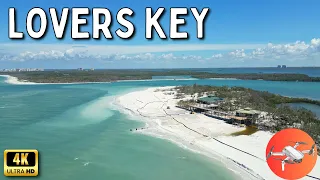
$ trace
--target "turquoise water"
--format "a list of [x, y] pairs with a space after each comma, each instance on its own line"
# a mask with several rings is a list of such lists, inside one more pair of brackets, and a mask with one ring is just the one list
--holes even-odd
[[[289, 96], [304, 97], [319, 99], [320, 83], [286, 82], [253, 81], [235, 80], [167, 80], [128, 82], [108, 83], [104, 84], [58, 85], [8, 85], [3, 82], [4, 78], [0, 78], [0, 149], [27, 148], [38, 149], [40, 153], [40, 179], [78, 179], [147, 180], [183, 180], [236, 179], [233, 174], [228, 171], [218, 163], [211, 162], [207, 158], [178, 147], [168, 141], [142, 135], [130, 133], [129, 129], [144, 126], [139, 122], [130, 120], [127, 116], [115, 110], [110, 109], [108, 104], [113, 96], [138, 88], [158, 86], [198, 84], [241, 86], [249, 87], [259, 90], [265, 90]], [[83, 164], [87, 162], [91, 162], [87, 167]], [[1, 175], [0, 179], [9, 179]]]
[[[133, 86], [134, 83], [104, 84], [69, 85], [56, 85], [14, 86], [0, 83], [0, 145], [1, 149], [24, 148], [38, 149], [40, 153], [41, 163], [40, 175], [41, 179], [55, 180], [60, 179], [86, 179], [139, 180], [188, 179], [193, 180], [200, 176], [201, 179], [233, 179], [233, 175], [218, 164], [211, 163], [203, 157], [178, 147], [170, 142], [142, 135], [130, 133], [129, 128], [144, 126], [136, 121], [131, 121], [124, 115], [108, 108], [109, 97], [144, 85]], [[83, 164], [87, 162], [91, 162], [87, 167]], [[1, 175], [0, 179], [9, 179]]]

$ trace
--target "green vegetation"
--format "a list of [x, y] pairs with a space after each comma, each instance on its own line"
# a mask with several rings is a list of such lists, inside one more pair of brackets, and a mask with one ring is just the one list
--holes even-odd
[[[293, 109], [286, 105], [278, 106], [279, 104], [292, 103], [301, 103], [299, 102], [315, 104], [320, 106], [320, 101], [312, 100], [305, 98], [292, 98], [270, 93], [265, 91], [257, 91], [252, 89], [241, 87], [232, 87], [222, 86], [224, 87], [208, 86], [198, 85], [194, 84], [193, 86], [180, 86], [175, 88], [178, 94], [191, 95], [209, 93], [209, 94], [213, 93], [219, 97], [224, 98], [224, 102], [219, 104], [219, 109], [226, 112], [248, 107], [261, 111], [266, 112], [266, 115], [262, 118], [255, 119], [255, 124], [257, 128], [275, 132], [287, 128], [298, 128], [306, 132], [315, 140], [319, 148], [320, 142], [320, 121], [315, 114], [308, 110], [301, 108]], [[186, 105], [189, 103], [195, 103], [194, 99], [189, 101], [183, 101], [179, 102], [179, 105]]]
[[123, 71], [98, 71], [100, 70], [92, 71], [88, 71], [68, 70], [61, 71], [54, 71], [32, 72], [22, 72], [2, 73], [17, 77], [20, 80], [26, 80], [31, 82], [42, 83], [61, 83], [84, 82], [110, 82], [120, 80], [133, 80], [148, 79], [152, 78], [145, 73], [129, 71], [131, 72]]
[[30, 72], [0, 72], [0, 74], [8, 74], [16, 77], [20, 80], [25, 80], [33, 82], [42, 83], [60, 83], [83, 82], [110, 82], [120, 80], [133, 80], [152, 79], [152, 76], [190, 76], [194, 78], [204, 79], [207, 78], [234, 78], [248, 80], [257, 80], [282, 81], [297, 81], [316, 82], [320, 82], [320, 77], [310, 77], [306, 75], [300, 74], [222, 74], [202, 72], [198, 72], [187, 70], [163, 70], [159, 71], [149, 70], [97, 70], [93, 71], [63, 70], [58, 70], [54, 71]]
[[320, 81], [320, 77], [309, 77], [308, 75], [300, 74], [226, 74], [208, 73], [204, 73], [202, 74], [195, 75], [192, 77], [198, 78], [202, 78], [200, 79], [207, 78], [233, 78], [247, 80], [259, 80], [278, 81], [295, 81], [314, 82], [318, 82]]
[[276, 107], [280, 104], [293, 103], [306, 103], [318, 105], [320, 106], [320, 101], [303, 98], [295, 98], [282, 96], [277, 94], [273, 94], [266, 91], [257, 91], [249, 88], [241, 87], [216, 86], [200, 85], [194, 84], [193, 86], [182, 86], [176, 87], [177, 93], [181, 95], [185, 94], [190, 95], [195, 95], [197, 92], [200, 96], [206, 93], [214, 93], [218, 97], [224, 98], [226, 100], [221, 104], [223, 109], [225, 107], [227, 108], [225, 110], [233, 111], [242, 108], [250, 107], [257, 110], [265, 111], [283, 108], [286, 108], [286, 106]]

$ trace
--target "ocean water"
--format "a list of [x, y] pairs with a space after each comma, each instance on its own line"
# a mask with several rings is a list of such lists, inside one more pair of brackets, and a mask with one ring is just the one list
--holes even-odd
[[[196, 179], [207, 180], [237, 179], [234, 175], [219, 163], [210, 161], [205, 157], [182, 148], [168, 141], [138, 134], [131, 133], [128, 129], [144, 126], [141, 122], [132, 120], [124, 114], [110, 108], [109, 104], [114, 96], [130, 91], [141, 88], [160, 86], [185, 85], [198, 84], [241, 86], [278, 93], [286, 96], [307, 97], [320, 100], [320, 83], [288, 82], [251, 81], [237, 80], [166, 80], [107, 83], [103, 84], [37, 85], [11, 85], [4, 83], [4, 78], [0, 77], [0, 150], [19, 148], [28, 149], [38, 149], [40, 154], [40, 178], [51, 180], [63, 179], [67, 180], [74, 179], [80, 180], [89, 179], [136, 180], [192, 180]], [[0, 179], [13, 179], [1, 175]], [[83, 165], [88, 162], [87, 166]]]

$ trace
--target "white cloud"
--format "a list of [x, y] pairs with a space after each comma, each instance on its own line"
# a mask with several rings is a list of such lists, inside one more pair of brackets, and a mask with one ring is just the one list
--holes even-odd
[[[260, 66], [282, 64], [286, 62], [299, 66], [303, 65], [308, 66], [320, 66], [320, 39], [315, 38], [308, 43], [301, 41], [297, 41], [293, 43], [285, 44], [275, 44], [269, 43], [264, 45], [258, 44], [228, 44], [223, 44], [183, 45], [159, 45], [137, 46], [109, 46], [87, 45], [61, 45], [27, 44], [0, 44], [0, 61], [16, 61], [20, 62], [36, 60], [60, 60], [64, 61], [83, 60], [96, 60], [100, 62], [127, 61], [126, 63], [136, 62], [155, 63], [160, 63], [165, 62], [169, 63], [178, 62], [183, 66], [185, 62], [196, 62], [207, 63], [208, 65], [227, 66], [233, 65], [236, 66]], [[209, 50], [216, 51], [223, 50], [224, 53], [215, 53], [213, 51], [211, 56], [193, 55], [175, 55], [178, 51], [194, 52], [203, 50]], [[158, 52], [164, 52], [161, 54]]]
[[222, 58], [224, 56], [220, 53], [218, 54], [216, 54], [212, 55], [212, 58]]
[[[308, 44], [302, 41], [296, 41], [295, 43], [287, 44], [276, 44], [268, 43], [265, 47], [261, 48], [260, 47], [251, 51], [246, 53], [244, 49], [243, 49], [232, 51], [222, 56], [225, 57], [227, 56], [228, 59], [244, 59], [267, 60], [265, 61], [278, 59], [287, 60], [292, 60], [290, 61], [298, 60], [302, 61], [305, 60], [309, 60], [316, 57], [320, 57], [320, 39], [312, 39], [310, 43]], [[221, 56], [219, 56], [215, 55], [210, 58], [213, 59], [221, 58]]]
[[233, 58], [242, 58], [246, 57], [246, 52], [245, 54], [244, 49], [240, 49], [242, 50], [236, 50], [228, 53], [228, 55], [232, 57]]
[[46, 51], [56, 51], [65, 52], [67, 49], [67, 52], [90, 52], [90, 54], [108, 55], [115, 54], [135, 54], [152, 53], [167, 52], [190, 51], [213, 50], [232, 50], [241, 48], [246, 49], [253, 49], [265, 46], [262, 44], [178, 44], [156, 45], [133, 45], [129, 46], [117, 45], [83, 45], [61, 44], [15, 44], [0, 44], [0, 49], [9, 53], [14, 53], [12, 54], [19, 53], [28, 51], [30, 52], [37, 53], [40, 51], [48, 52]]

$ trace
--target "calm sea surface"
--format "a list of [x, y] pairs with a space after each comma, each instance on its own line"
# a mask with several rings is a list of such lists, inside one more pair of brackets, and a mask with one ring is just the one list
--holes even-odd
[[[301, 97], [306, 97], [320, 100], [320, 83], [251, 81], [239, 80], [166, 80], [108, 83], [103, 84], [59, 85], [11, 85], [4, 83], [4, 78], [0, 77], [0, 150], [18, 148], [38, 149], [40, 153], [40, 179], [56, 180], [60, 179], [71, 180], [93, 179], [132, 180], [189, 180], [236, 179], [231, 173], [218, 163], [211, 162], [204, 157], [181, 148], [167, 141], [137, 134], [130, 133], [129, 129], [144, 126], [140, 122], [129, 120], [127, 116], [110, 108], [109, 104], [113, 96], [140, 88], [159, 86], [202, 84], [215, 85], [242, 86], [260, 90], [264, 90], [288, 96]], [[1, 175], [0, 179], [9, 179]], [[88, 161], [90, 165], [84, 166]]]

